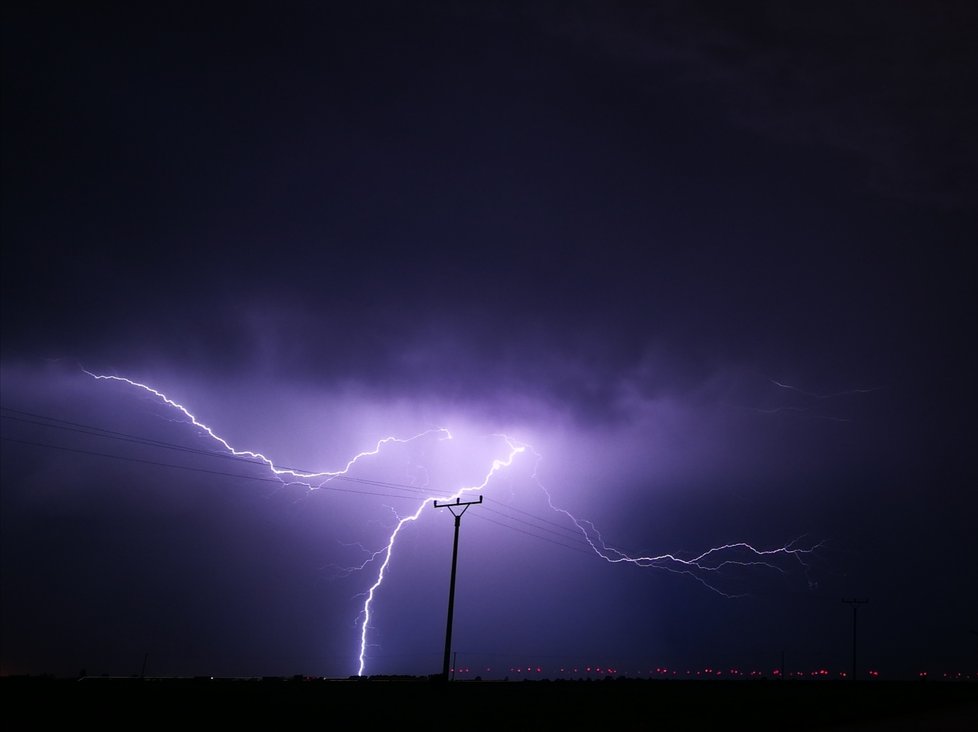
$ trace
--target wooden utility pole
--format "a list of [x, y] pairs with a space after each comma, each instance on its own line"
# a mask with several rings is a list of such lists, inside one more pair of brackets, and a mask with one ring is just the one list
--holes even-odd
[[449, 678], [454, 601], [460, 521], [462, 516], [470, 505], [482, 504], [483, 498], [480, 494], [479, 501], [461, 502], [459, 497], [453, 502], [439, 504], [437, 500], [434, 501], [434, 508], [448, 508], [454, 517], [455, 521], [454, 539], [450, 585], [446, 635], [443, 664], [442, 679], [447, 682]]
[[852, 664], [851, 679], [856, 681], [857, 667], [857, 613], [859, 605], [868, 604], [869, 599], [843, 599], [842, 602], [851, 606], [852, 610]]

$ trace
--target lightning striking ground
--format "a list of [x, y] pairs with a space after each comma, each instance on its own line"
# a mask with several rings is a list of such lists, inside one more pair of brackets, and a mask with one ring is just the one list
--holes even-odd
[[399, 520], [386, 546], [374, 555], [374, 558], [382, 552], [384, 557], [376, 580], [368, 591], [361, 614], [364, 618], [361, 628], [359, 663], [357, 675], [362, 677], [366, 662], [367, 634], [370, 618], [370, 609], [376, 593], [382, 583], [391, 559], [395, 541], [402, 528], [408, 523], [418, 520], [425, 509], [435, 500], [449, 501], [468, 493], [484, 489], [495, 474], [500, 470], [511, 465], [516, 456], [525, 451], [525, 447], [505, 440], [511, 451], [506, 459], [495, 459], [481, 484], [460, 488], [449, 496], [429, 496], [420, 505], [414, 513]]
[[[361, 452], [349, 460], [342, 469], [333, 471], [307, 472], [277, 466], [272, 459], [259, 452], [237, 449], [206, 424], [202, 422], [186, 407], [160, 391], [146, 384], [120, 376], [97, 374], [84, 369], [84, 373], [96, 379], [120, 382], [149, 393], [166, 405], [180, 412], [190, 424], [196, 427], [234, 456], [250, 458], [263, 464], [284, 483], [302, 485], [313, 490], [322, 487], [331, 480], [348, 474], [355, 464], [364, 458], [376, 455], [387, 445], [395, 443], [408, 443], [433, 434], [444, 440], [453, 440], [451, 432], [445, 428], [430, 429], [409, 438], [401, 438], [390, 436], [380, 439], [372, 449]], [[506, 458], [494, 460], [483, 481], [479, 484], [460, 488], [449, 496], [435, 495], [426, 497], [412, 514], [399, 519], [385, 546], [376, 551], [355, 570], [363, 569], [379, 557], [383, 557], [375, 582], [369, 588], [359, 617], [364, 618], [361, 627], [357, 674], [362, 675], [365, 670], [367, 639], [373, 601], [386, 575], [391, 559], [395, 542], [401, 530], [406, 524], [417, 520], [432, 500], [450, 500], [467, 493], [482, 490], [499, 470], [510, 466], [517, 455], [527, 449], [508, 440], [509, 453]], [[317, 484], [305, 481], [320, 478], [324, 479]], [[301, 480], [285, 480], [284, 475]]]
[[[384, 547], [370, 553], [370, 557], [349, 571], [359, 571], [381, 559], [375, 580], [364, 594], [363, 606], [357, 617], [360, 622], [357, 676], [362, 676], [365, 671], [372, 607], [389, 568], [397, 538], [406, 525], [419, 519], [427, 507], [437, 500], [452, 500], [468, 493], [484, 490], [498, 472], [510, 467], [520, 454], [529, 453], [535, 459], [531, 479], [545, 495], [549, 509], [570, 519], [596, 556], [611, 564], [629, 564], [643, 568], [654, 568], [690, 576], [711, 590], [727, 597], [739, 596], [726, 593], [707, 580], [708, 576], [730, 565], [765, 568], [780, 572], [785, 571], [775, 563], [778, 559], [793, 558], [806, 568], [805, 558], [819, 547], [797, 548], [795, 542], [773, 549], [759, 549], [746, 542], [735, 542], [713, 547], [694, 556], [684, 558], [674, 553], [644, 556], [634, 556], [607, 544], [599, 531], [590, 521], [578, 518], [569, 511], [555, 504], [552, 495], [538, 477], [537, 472], [542, 456], [529, 445], [502, 434], [496, 434], [506, 446], [506, 457], [494, 459], [480, 483], [458, 488], [452, 494], [426, 495], [413, 513], [402, 517], [395, 515], [397, 521]], [[209, 426], [201, 421], [187, 408], [154, 387], [121, 376], [98, 374], [82, 369], [88, 375], [97, 380], [119, 382], [148, 393], [162, 403], [182, 414], [186, 421], [220, 445], [230, 455], [249, 459], [263, 465], [284, 484], [305, 486], [311, 490], [324, 487], [329, 481], [345, 476], [361, 460], [378, 454], [387, 445], [409, 443], [436, 434], [439, 440], [453, 440], [452, 432], [442, 427], [430, 429], [408, 438], [390, 436], [379, 439], [373, 448], [358, 453], [339, 470], [312, 472], [279, 466], [269, 457], [259, 452], [235, 448]]]

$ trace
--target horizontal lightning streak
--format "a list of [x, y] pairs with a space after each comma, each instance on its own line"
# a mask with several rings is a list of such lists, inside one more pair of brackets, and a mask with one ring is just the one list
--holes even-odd
[[[555, 505], [551, 494], [537, 476], [537, 469], [543, 457], [527, 445], [536, 462], [531, 478], [545, 495], [548, 505], [553, 511], [565, 515], [578, 529], [586, 542], [597, 556], [611, 564], [625, 563], [644, 568], [654, 568], [689, 575], [714, 592], [729, 598], [742, 596], [723, 592], [698, 572], [715, 573], [726, 566], [762, 567], [784, 573], [783, 569], [767, 559], [777, 557], [793, 557], [805, 567], [804, 557], [813, 553], [821, 544], [804, 549], [794, 548], [794, 542], [772, 549], [759, 549], [746, 542], [734, 542], [713, 547], [691, 558], [685, 558], [673, 553], [645, 556], [632, 556], [616, 548], [607, 545], [601, 534], [590, 521], [579, 519], [566, 509]], [[737, 551], [748, 559], [728, 558], [720, 555]]]

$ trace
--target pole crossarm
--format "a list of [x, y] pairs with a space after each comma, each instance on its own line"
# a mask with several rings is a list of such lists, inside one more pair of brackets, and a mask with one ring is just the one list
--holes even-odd
[[[483, 496], [480, 495], [478, 500], [476, 501], [461, 502], [460, 497], [457, 497], [454, 502], [450, 502], [440, 503], [436, 498], [433, 502], [433, 506], [436, 508], [448, 508], [452, 515], [459, 519], [462, 516], [469, 506], [481, 504], [483, 501]], [[461, 510], [456, 515], [455, 508], [460, 508]]]

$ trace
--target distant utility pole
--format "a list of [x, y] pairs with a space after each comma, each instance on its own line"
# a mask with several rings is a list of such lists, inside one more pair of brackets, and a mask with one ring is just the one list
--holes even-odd
[[842, 602], [851, 606], [852, 610], [852, 664], [851, 679], [856, 681], [857, 665], [857, 613], [859, 605], [868, 604], [869, 599], [847, 599], [843, 598]]
[[434, 508], [448, 508], [454, 517], [455, 521], [454, 540], [448, 610], [446, 637], [443, 664], [442, 679], [447, 682], [449, 677], [451, 650], [451, 644], [457, 562], [458, 545], [460, 524], [460, 519], [470, 505], [482, 504], [483, 498], [480, 494], [479, 500], [462, 503], [458, 497], [454, 503], [439, 504], [437, 500], [434, 501]]

